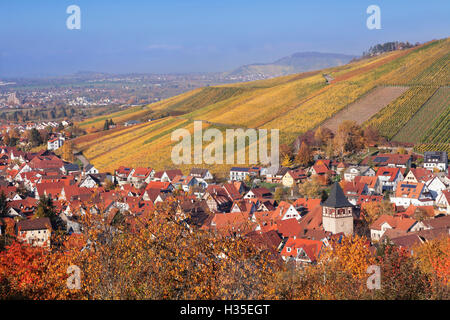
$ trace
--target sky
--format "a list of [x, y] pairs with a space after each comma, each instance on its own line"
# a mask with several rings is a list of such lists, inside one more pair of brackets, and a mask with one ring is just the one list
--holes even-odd
[[[230, 71], [242, 65], [254, 63], [268, 63], [297, 52], [313, 51], [359, 55], [373, 44], [395, 41], [421, 42], [448, 37], [450, 28], [450, 1], [446, 0], [369, 0], [340, 1], [334, 0], [277, 0], [273, 1], [259, 0], [158, 0], [116, 0], [112, 1], [96, 0], [0, 0], [0, 77], [32, 77], [64, 75], [84, 71], [115, 73], [174, 73]], [[77, 5], [81, 12], [81, 30], [69, 30], [65, 24], [70, 15], [65, 10], [71, 5]], [[366, 25], [368, 5], [380, 6], [381, 29], [369, 30]]]

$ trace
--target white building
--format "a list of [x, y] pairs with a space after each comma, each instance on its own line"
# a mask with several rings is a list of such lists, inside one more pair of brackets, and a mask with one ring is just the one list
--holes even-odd
[[424, 155], [424, 168], [425, 168], [429, 170], [434, 170], [435, 168], [441, 171], [446, 171], [448, 167], [448, 157], [447, 152], [443, 151], [437, 151], [433, 152], [425, 152]]
[[47, 141], [47, 149], [50, 150], [56, 150], [63, 146], [65, 139], [60, 137]]

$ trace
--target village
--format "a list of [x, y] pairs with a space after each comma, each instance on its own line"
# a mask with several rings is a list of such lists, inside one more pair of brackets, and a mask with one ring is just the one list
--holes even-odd
[[228, 180], [218, 179], [206, 168], [192, 168], [189, 173], [176, 169], [157, 171], [151, 168], [134, 168], [121, 166], [111, 173], [100, 172], [91, 164], [83, 166], [65, 161], [55, 154], [49, 141], [48, 149], [36, 153], [20, 151], [14, 147], [0, 147], [0, 181], [1, 235], [7, 239], [17, 239], [33, 246], [52, 248], [52, 236], [56, 231], [65, 233], [70, 238], [77, 238], [82, 231], [81, 217], [88, 212], [103, 216], [106, 223], [113, 225], [119, 221], [132, 229], [141, 228], [148, 215], [162, 204], [170, 202], [176, 215], [193, 230], [204, 230], [226, 237], [241, 236], [274, 253], [280, 260], [300, 265], [316, 263], [321, 253], [332, 240], [337, 241], [344, 236], [360, 235], [370, 239], [370, 247], [374, 252], [380, 243], [388, 243], [411, 251], [417, 245], [450, 235], [450, 176], [448, 172], [448, 156], [446, 152], [426, 152], [423, 156], [412, 153], [380, 153], [367, 156], [359, 164], [316, 157], [308, 167], [231, 167]]

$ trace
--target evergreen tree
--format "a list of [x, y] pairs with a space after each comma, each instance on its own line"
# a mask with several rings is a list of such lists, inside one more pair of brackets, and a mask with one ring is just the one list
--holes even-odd
[[38, 146], [42, 144], [42, 138], [39, 132], [36, 128], [32, 128], [30, 131], [30, 141], [33, 147], [34, 146]]

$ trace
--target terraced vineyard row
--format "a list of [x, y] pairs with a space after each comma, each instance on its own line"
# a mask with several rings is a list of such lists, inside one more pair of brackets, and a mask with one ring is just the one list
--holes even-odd
[[450, 143], [450, 105], [447, 104], [446, 111], [442, 113], [440, 117], [435, 121], [433, 125], [424, 135], [421, 142], [437, 142]]
[[431, 96], [435, 93], [438, 88], [436, 87], [415, 87], [410, 89], [397, 99], [391, 103], [370, 119], [366, 124], [366, 126], [372, 126], [378, 129], [379, 133], [386, 138], [390, 139], [398, 133], [402, 128], [418, 111]]
[[438, 79], [442, 79], [433, 83], [429, 79], [437, 76], [432, 74], [432, 69], [435, 68], [439, 69], [442, 63], [445, 63], [445, 58], [448, 54], [450, 50], [450, 41], [447, 39], [428, 43], [417, 49], [416, 49], [410, 54], [394, 61], [391, 63], [399, 66], [383, 77], [384, 84], [397, 85], [433, 85], [437, 86], [446, 85], [445, 80], [443, 79], [448, 79], [448, 71], [443, 70], [443, 74], [439, 74]]
[[450, 53], [445, 55], [439, 59], [429, 67], [411, 81], [410, 84], [414, 85], [419, 84], [423, 84], [425, 83], [433, 85], [440, 85], [444, 86], [450, 84]]
[[414, 151], [419, 153], [423, 153], [427, 151], [446, 151], [449, 155], [450, 153], [450, 143], [425, 143], [423, 144], [419, 144], [414, 147]]
[[[433, 136], [432, 129], [439, 120], [442, 113], [446, 111], [450, 110], [450, 87], [443, 87], [438, 90], [431, 98], [408, 122], [394, 137], [393, 140], [401, 142], [409, 142], [413, 143], [424, 142], [445, 142], [445, 141], [426, 138], [426, 135], [430, 134], [430, 138]], [[450, 130], [447, 126], [447, 129], [450, 133]]]

